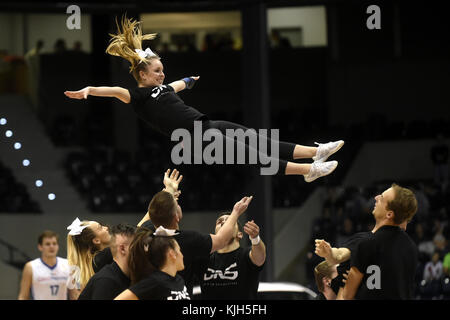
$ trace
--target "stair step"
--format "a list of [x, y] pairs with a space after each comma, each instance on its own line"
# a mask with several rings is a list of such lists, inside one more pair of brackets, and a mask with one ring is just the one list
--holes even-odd
[[[8, 119], [5, 128], [13, 131], [13, 137], [7, 138], [3, 135], [0, 145], [0, 160], [11, 169], [18, 182], [23, 183], [27, 188], [32, 199], [38, 202], [43, 212], [49, 213], [74, 212], [83, 215], [89, 213], [89, 209], [66, 176], [63, 166], [66, 151], [55, 147], [46, 132], [45, 128], [37, 116], [33, 111], [29, 102], [24, 96], [16, 95], [2, 95], [0, 99], [0, 117]], [[14, 150], [13, 145], [16, 141], [22, 143], [22, 149]], [[22, 165], [23, 159], [28, 159], [31, 163], [27, 168]], [[38, 179], [43, 181], [43, 186], [39, 188], [34, 184]], [[57, 196], [52, 202], [48, 198], [49, 193], [53, 193]]]

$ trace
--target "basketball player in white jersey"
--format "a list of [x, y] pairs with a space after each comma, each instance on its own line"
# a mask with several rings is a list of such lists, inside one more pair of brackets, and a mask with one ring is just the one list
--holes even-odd
[[68, 294], [66, 282], [69, 276], [69, 267], [67, 259], [61, 258], [57, 256], [59, 248], [58, 241], [58, 235], [52, 231], [45, 231], [38, 237], [38, 248], [41, 253], [41, 257], [26, 263], [24, 268], [21, 282], [21, 286], [18, 298], [20, 300], [34, 299], [35, 300], [67, 300]]

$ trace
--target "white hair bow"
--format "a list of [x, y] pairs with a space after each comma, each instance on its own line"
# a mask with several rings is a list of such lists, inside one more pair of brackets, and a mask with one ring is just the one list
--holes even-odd
[[[156, 229], [156, 231], [149, 237], [170, 237], [179, 234], [179, 233], [175, 231], [177, 230], [167, 229], [161, 226]], [[149, 246], [149, 244], [145, 244], [144, 247], [144, 251], [147, 252], [148, 252]]]
[[68, 229], [66, 230], [70, 230], [69, 233], [69, 235], [80, 235], [84, 228], [88, 227], [88, 225], [82, 226], [81, 227], [81, 222], [78, 217], [72, 222], [72, 224], [66, 228]]
[[138, 54], [140, 57], [140, 58], [144, 59], [148, 57], [155, 56], [157, 55], [149, 48], [146, 48], [145, 51], [140, 49], [135, 49], [135, 50]]
[[179, 234], [176, 230], [168, 229], [163, 228], [165, 227], [159, 226], [154, 233], [154, 236], [164, 236], [168, 237], [173, 236]]

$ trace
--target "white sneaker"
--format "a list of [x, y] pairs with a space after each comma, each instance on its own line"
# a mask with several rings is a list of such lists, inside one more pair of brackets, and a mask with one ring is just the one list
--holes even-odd
[[326, 144], [321, 144], [316, 142], [314, 143], [318, 145], [316, 156], [313, 157], [314, 162], [325, 162], [328, 158], [330, 156], [336, 152], [344, 145], [344, 141], [343, 140], [339, 140], [339, 141], [324, 143]]
[[333, 161], [323, 162], [314, 162], [311, 164], [311, 168], [308, 174], [303, 176], [306, 182], [311, 182], [323, 176], [329, 175], [331, 173], [335, 170], [338, 164], [338, 162], [334, 160]]

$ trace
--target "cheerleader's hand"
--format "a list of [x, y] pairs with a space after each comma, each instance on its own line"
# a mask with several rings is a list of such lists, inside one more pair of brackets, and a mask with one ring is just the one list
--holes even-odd
[[250, 220], [252, 221], [248, 221], [244, 226], [244, 232], [250, 236], [250, 238], [254, 239], [259, 235], [260, 229], [258, 225], [253, 221], [255, 220]]
[[193, 76], [189, 77], [182, 79], [185, 83], [186, 85], [186, 89], [192, 89], [196, 82], [200, 77], [201, 76]]
[[239, 215], [238, 216], [242, 215], [247, 209], [253, 197], [254, 196], [249, 196], [251, 197], [244, 197], [234, 205], [232, 214], [234, 212], [235, 212]]
[[167, 188], [171, 188], [175, 191], [178, 190], [179, 185], [181, 182], [183, 178], [183, 175], [180, 175], [180, 172], [176, 169], [173, 170], [171, 174], [169, 169], [165, 172], [164, 176], [163, 183]]
[[64, 94], [68, 97], [74, 99], [87, 99], [87, 98], [89, 94], [89, 87], [87, 87], [78, 91], [65, 91]]

